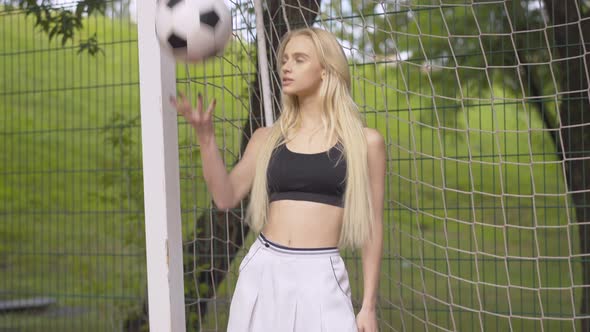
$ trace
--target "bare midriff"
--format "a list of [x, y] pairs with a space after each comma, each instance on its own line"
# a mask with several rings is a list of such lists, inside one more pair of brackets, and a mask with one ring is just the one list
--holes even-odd
[[326, 204], [307, 201], [285, 200], [278, 200], [270, 203], [268, 221], [262, 231], [265, 237], [271, 241], [287, 247], [300, 248], [314, 248], [337, 247], [342, 225], [343, 215], [344, 209], [340, 207]]

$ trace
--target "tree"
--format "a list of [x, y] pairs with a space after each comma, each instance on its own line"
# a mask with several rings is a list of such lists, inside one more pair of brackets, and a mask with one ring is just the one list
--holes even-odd
[[[203, 289], [207, 290], [198, 294], [198, 298], [208, 298], [213, 297], [216, 285], [220, 284], [226, 276], [230, 265], [243, 245], [243, 239], [250, 233], [246, 225], [244, 229], [244, 235], [241, 231], [243, 220], [239, 214], [215, 210], [211, 217], [207, 212], [198, 218], [196, 228], [198, 233], [191, 238], [198, 240], [191, 242], [185, 248], [185, 253], [197, 258], [196, 266], [206, 266], [210, 261], [214, 265], [209, 269], [198, 272], [198, 285], [209, 285]], [[282, 6], [280, 1], [269, 1], [267, 6], [264, 10], [264, 25], [266, 40], [267, 58], [271, 71], [276, 74], [277, 68], [277, 62], [275, 57], [281, 37], [289, 30], [312, 25], [319, 11], [320, 1], [316, 0], [286, 0]], [[264, 112], [261, 98], [260, 83], [260, 75], [258, 74], [250, 86], [251, 95], [249, 99], [251, 101], [248, 119], [244, 122], [243, 127], [240, 155], [244, 152], [251, 135], [255, 130], [265, 125], [262, 121]], [[275, 120], [279, 114], [279, 103], [280, 89], [278, 80], [272, 80], [271, 93], [273, 97], [273, 111]], [[200, 302], [199, 310], [203, 316], [207, 310], [207, 302]], [[247, 197], [243, 204], [247, 206]], [[209, 218], [213, 218], [213, 222], [209, 222]]]
[[[585, 50], [586, 40], [590, 39], [590, 27], [588, 10], [583, 10], [581, 2], [574, 0], [544, 0], [550, 25], [553, 26], [553, 32], [550, 36], [555, 50], [555, 58], [559, 59], [561, 102], [559, 106], [559, 111], [561, 126], [560, 131], [563, 142], [563, 154], [566, 164], [567, 187], [572, 193], [572, 198], [576, 213], [576, 220], [579, 225], [580, 253], [583, 257], [582, 261], [583, 285], [580, 311], [579, 316], [587, 316], [590, 312], [590, 263], [587, 258], [590, 253], [590, 227], [588, 223], [590, 216], [590, 196], [587, 191], [590, 186], [590, 131], [587, 127], [590, 120], [590, 105], [588, 92], [590, 72], [587, 64], [590, 63], [590, 55]], [[584, 318], [582, 322], [582, 331], [590, 331], [590, 319]]]
[[[54, 38], [61, 38], [62, 45], [73, 40], [75, 33], [83, 28], [83, 21], [84, 17], [97, 13], [104, 14], [106, 9], [114, 6], [114, 2], [106, 0], [79, 0], [76, 5], [73, 11], [69, 8], [57, 6], [51, 0], [10, 0], [8, 5], [16, 5], [24, 11], [27, 16], [32, 15], [35, 17], [35, 26], [38, 27], [47, 34], [50, 40]], [[87, 52], [92, 55], [102, 51], [99, 46], [96, 33], [87, 39], [79, 41], [78, 53]]]
[[[394, 54], [401, 51], [414, 55], [407, 61], [433, 68], [443, 65], [452, 68], [459, 68], [456, 76], [433, 70], [428, 72], [431, 84], [411, 86], [417, 80], [409, 80], [409, 88], [432, 97], [432, 108], [438, 115], [431, 125], [440, 126], [440, 119], [454, 118], [453, 110], [460, 110], [462, 105], [451, 105], [455, 102], [435, 97], [438, 95], [458, 100], [456, 88], [471, 84], [489, 91], [493, 87], [480, 84], [493, 79], [504, 83], [520, 100], [525, 100], [532, 110], [538, 112], [546, 127], [550, 129], [557, 157], [566, 161], [566, 181], [575, 209], [576, 220], [579, 226], [580, 254], [584, 257], [582, 261], [583, 285], [579, 316], [588, 316], [590, 312], [590, 262], [587, 257], [590, 253], [590, 196], [587, 192], [590, 187], [590, 131], [587, 127], [590, 120], [590, 106], [588, 89], [590, 55], [586, 50], [586, 40], [590, 40], [590, 10], [586, 1], [568, 0], [543, 0], [544, 7], [528, 6], [535, 1], [510, 1], [494, 2], [474, 0], [477, 5], [465, 6], [465, 2], [441, 1], [440, 10], [420, 10], [432, 5], [432, 1], [376, 1], [350, 0], [350, 7], [343, 7], [340, 1], [330, 2], [330, 7], [339, 17], [360, 17], [353, 23], [369, 27], [385, 27], [369, 32], [372, 38], [364, 38], [355, 45], [358, 49], [381, 54]], [[354, 34], [368, 29], [338, 29], [343, 40], [356, 40]], [[552, 63], [559, 77], [558, 87], [542, 82], [552, 82], [550, 66], [537, 66], [537, 64]], [[542, 97], [559, 93], [560, 104], [556, 105]], [[590, 331], [590, 319], [583, 318], [582, 331]], [[467, 68], [485, 68], [486, 78], [477, 70], [460, 70]], [[385, 15], [372, 15], [378, 10]]]
[[[462, 109], [461, 103], [468, 106], [467, 102], [461, 101], [459, 87], [483, 89], [489, 91], [491, 87], [481, 83], [492, 79], [504, 82], [520, 98], [527, 97], [540, 114], [549, 128], [555, 127], [557, 114], [549, 111], [542, 98], [534, 98], [544, 95], [542, 79], [549, 75], [549, 71], [535, 70], [527, 63], [549, 61], [549, 56], [541, 50], [546, 47], [539, 31], [527, 31], [535, 27], [542, 27], [544, 23], [542, 10], [527, 8], [526, 2], [508, 0], [497, 4], [476, 0], [477, 5], [466, 6], [464, 2], [442, 1], [438, 8], [432, 9], [432, 1], [425, 0], [411, 1], [407, 0], [387, 1], [350, 0], [346, 1], [333, 1], [328, 4], [332, 16], [354, 18], [335, 22], [335, 31], [342, 39], [368, 54], [377, 54], [377, 62], [389, 63], [398, 61], [403, 53], [408, 58], [403, 60], [414, 65], [408, 66], [403, 64], [410, 76], [421, 67], [427, 71], [431, 84], [423, 84], [423, 79], [416, 77], [407, 80], [407, 88], [426, 96], [432, 96], [428, 110], [421, 113], [420, 120], [434, 126], [456, 126], [456, 112]], [[441, 66], [457, 68], [456, 75], [449, 75], [449, 71], [435, 70]], [[513, 74], [504, 69], [511, 66], [519, 67]], [[485, 70], [468, 70], [464, 68], [480, 68]], [[360, 39], [359, 32], [366, 34]]]

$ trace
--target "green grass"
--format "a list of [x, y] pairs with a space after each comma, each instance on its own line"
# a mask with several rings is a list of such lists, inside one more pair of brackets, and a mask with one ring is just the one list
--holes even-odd
[[[577, 228], [568, 226], [567, 203], [562, 170], [555, 157], [555, 148], [538, 115], [513, 102], [515, 95], [498, 84], [492, 92], [467, 90], [464, 106], [442, 101], [435, 114], [425, 74], [402, 68], [354, 66], [354, 96], [366, 114], [369, 126], [379, 129], [386, 137], [388, 148], [384, 254], [380, 292], [381, 329], [415, 331], [445, 329], [500, 331], [509, 329], [522, 330], [573, 330], [572, 322], [550, 319], [571, 317], [578, 309], [579, 293], [571, 288], [580, 285], [581, 265], [569, 256], [577, 253]], [[139, 116], [139, 85], [135, 26], [128, 22], [91, 18], [85, 35], [97, 31], [107, 55], [95, 58], [75, 55], [75, 49], [65, 48], [32, 31], [32, 21], [9, 15], [0, 18], [0, 42], [2, 138], [0, 160], [0, 299], [50, 295], [58, 300], [57, 309], [82, 309], [76, 314], [27, 313], [0, 315], [0, 327], [18, 327], [23, 330], [88, 331], [121, 331], [124, 318], [143, 304], [145, 286], [144, 229], [137, 178], [141, 178], [140, 127], [114, 127], [114, 113], [127, 119]], [[201, 91], [218, 98], [216, 130], [229, 168], [239, 151], [240, 128], [247, 115], [246, 85], [255, 70], [252, 63], [237, 57], [238, 49], [233, 47], [223, 61], [210, 62], [206, 69], [178, 67], [179, 90]], [[208, 196], [200, 176], [200, 160], [192, 132], [182, 120], [179, 129], [184, 239], [192, 239], [192, 221], [198, 213], [208, 213]], [[227, 304], [234, 286], [238, 261], [230, 267], [229, 279], [217, 288], [218, 307], [203, 320], [203, 326], [224, 331], [227, 318]], [[362, 295], [362, 273], [359, 253], [345, 252], [357, 309]], [[117, 149], [106, 138], [130, 139], [131, 151]], [[199, 82], [183, 83], [184, 77], [207, 77], [207, 89]], [[539, 323], [542, 312], [546, 322]]]
[[[22, 331], [95, 331], [120, 330], [123, 319], [141, 306], [145, 280], [142, 212], [129, 200], [117, 200], [119, 189], [109, 186], [103, 179], [106, 173], [123, 177], [140, 172], [141, 164], [130, 158], [119, 159], [118, 153], [105, 140], [107, 134], [117, 133], [118, 128], [109, 128], [111, 114], [118, 112], [130, 117], [138, 115], [137, 56], [134, 26], [127, 22], [115, 22], [93, 18], [86, 21], [91, 27], [84, 34], [94, 30], [104, 37], [106, 56], [91, 57], [84, 55], [77, 56], [74, 48], [47, 41], [47, 36], [33, 32], [33, 22], [18, 15], [5, 15], [0, 22], [0, 50], [3, 79], [0, 83], [1, 99], [0, 112], [3, 116], [0, 191], [2, 202], [0, 218], [0, 299], [12, 299], [45, 296], [56, 298], [57, 304], [48, 311], [36, 313], [17, 313], [0, 316], [0, 328], [18, 327]], [[137, 141], [139, 128], [131, 128]], [[131, 40], [121, 44], [116, 40]]]
[[[48, 42], [46, 36], [32, 31], [33, 21], [18, 15], [5, 15], [0, 23], [0, 49], [3, 78], [0, 82], [2, 125], [0, 193], [2, 199], [0, 221], [0, 300], [46, 296], [54, 297], [58, 304], [46, 312], [0, 314], [0, 328], [18, 328], [23, 330], [88, 331], [120, 331], [125, 318], [141, 309], [146, 289], [144, 226], [142, 206], [141, 135], [139, 124], [129, 120], [139, 117], [139, 87], [136, 26], [128, 22], [94, 17], [88, 20], [81, 37], [96, 30], [106, 54], [94, 58], [76, 54], [76, 48]], [[184, 122], [179, 122], [179, 131], [183, 209], [192, 211], [194, 206], [207, 207], [208, 197], [194, 179], [200, 178], [200, 160], [192, 132]], [[211, 85], [231, 87], [239, 95], [247, 84], [249, 65], [240, 66], [233, 52], [227, 52], [225, 61], [210, 63], [206, 71], [201, 68], [190, 68], [190, 76], [200, 77], [224, 71], [228, 77], [209, 79]], [[206, 92], [219, 98], [218, 116], [232, 120], [219, 122], [216, 129], [228, 145], [237, 147], [240, 137], [234, 129], [246, 118], [246, 110], [239, 101], [210, 87]], [[183, 215], [186, 239], [192, 236], [190, 212]], [[185, 73], [183, 67], [179, 66], [179, 80]], [[226, 159], [231, 160], [231, 151], [226, 151]], [[185, 90], [187, 85], [180, 83], [179, 90]], [[241, 71], [241, 78], [230, 75]]]

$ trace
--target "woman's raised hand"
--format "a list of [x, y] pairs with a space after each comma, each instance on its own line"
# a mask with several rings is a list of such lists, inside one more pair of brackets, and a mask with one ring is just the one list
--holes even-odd
[[189, 100], [179, 91], [179, 97], [178, 99], [173, 96], [170, 96], [170, 102], [177, 109], [178, 114], [182, 115], [191, 126], [195, 129], [200, 144], [207, 143], [214, 138], [214, 131], [212, 119], [212, 113], [216, 103], [215, 99], [212, 100], [205, 112], [203, 109], [203, 99], [201, 94], [199, 92], [196, 109], [193, 108]]

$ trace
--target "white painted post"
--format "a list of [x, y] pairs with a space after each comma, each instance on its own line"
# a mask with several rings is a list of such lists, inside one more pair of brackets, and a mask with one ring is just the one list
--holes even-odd
[[274, 122], [274, 118], [272, 106], [269, 72], [270, 72], [267, 58], [265, 32], [264, 28], [263, 5], [263, 0], [255, 0], [254, 6], [255, 6], [256, 25], [258, 53], [259, 72], [261, 76], [263, 104], [264, 105], [265, 125], [268, 127], [272, 126]]
[[180, 203], [179, 169], [177, 133], [177, 117], [175, 111], [168, 101], [169, 95], [175, 95], [175, 62], [171, 57], [161, 51], [155, 33], [155, 22], [156, 0], [143, 0], [137, 2], [140, 85], [144, 183], [145, 220], [149, 316], [150, 331], [165, 332], [185, 332], [184, 294]]

